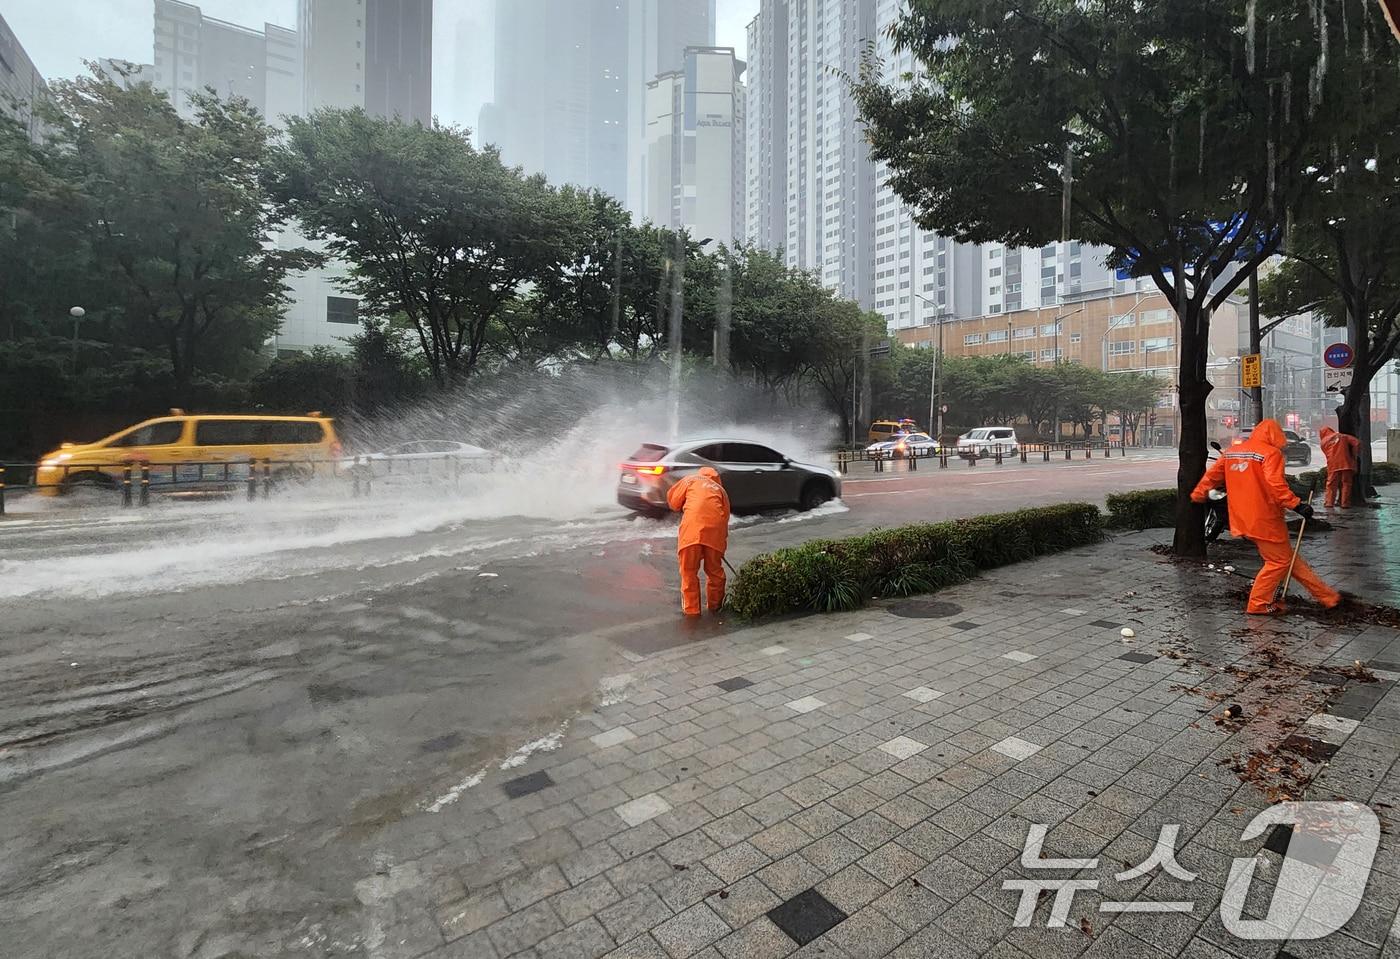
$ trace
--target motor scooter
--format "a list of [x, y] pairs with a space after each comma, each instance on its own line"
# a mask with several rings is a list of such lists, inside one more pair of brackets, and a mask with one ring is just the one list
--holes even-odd
[[[1208, 494], [1204, 523], [1204, 533], [1206, 542], [1214, 542], [1229, 526], [1228, 503], [1226, 491], [1222, 489], [1211, 489]], [[1211, 441], [1209, 445], [1218, 453], [1223, 452], [1221, 445], [1215, 441]], [[1208, 458], [1213, 461], [1214, 457]]]

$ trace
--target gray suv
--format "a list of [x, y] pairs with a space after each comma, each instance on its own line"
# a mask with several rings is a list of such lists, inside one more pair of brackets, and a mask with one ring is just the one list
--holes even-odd
[[660, 515], [670, 511], [665, 494], [675, 482], [707, 465], [718, 471], [734, 512], [749, 512], [770, 508], [794, 507], [805, 511], [840, 496], [840, 480], [835, 470], [799, 463], [766, 446], [748, 441], [725, 439], [701, 439], [670, 445], [648, 443], [641, 446], [621, 467], [617, 495], [618, 503], [641, 514]]

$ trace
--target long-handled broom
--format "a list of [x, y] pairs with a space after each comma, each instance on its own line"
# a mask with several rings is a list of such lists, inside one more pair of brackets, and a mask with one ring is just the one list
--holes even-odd
[[[1302, 517], [1295, 546], [1285, 577], [1275, 597], [1275, 602], [1280, 603], [1285, 599], [1291, 580], [1292, 573], [1300, 551], [1304, 531], [1306, 527], [1307, 517]], [[1309, 494], [1306, 502], [1310, 507], [1315, 491], [1316, 482], [1315, 479], [1309, 490]]]

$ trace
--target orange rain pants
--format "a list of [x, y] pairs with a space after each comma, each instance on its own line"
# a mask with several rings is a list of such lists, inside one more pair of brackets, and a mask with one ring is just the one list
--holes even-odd
[[688, 615], [697, 615], [701, 612], [700, 601], [701, 593], [699, 575], [702, 564], [705, 572], [707, 606], [712, 611], [718, 611], [724, 603], [726, 587], [726, 577], [723, 561], [723, 553], [715, 548], [698, 544], [681, 548], [678, 552], [681, 581], [682, 603], [683, 612]]
[[[1274, 595], [1287, 572], [1294, 552], [1289, 541], [1253, 540], [1264, 564], [1254, 581], [1246, 612], [1253, 614], [1262, 614], [1281, 610], [1281, 604], [1275, 606]], [[1332, 608], [1341, 602], [1341, 595], [1329, 586], [1317, 575], [1300, 555], [1293, 566], [1292, 579], [1300, 584], [1326, 608]]]
[[1325, 505], [1330, 508], [1336, 503], [1342, 508], [1350, 508], [1352, 504], [1352, 496], [1355, 474], [1355, 470], [1347, 470], [1333, 471], [1329, 469], [1325, 489]]

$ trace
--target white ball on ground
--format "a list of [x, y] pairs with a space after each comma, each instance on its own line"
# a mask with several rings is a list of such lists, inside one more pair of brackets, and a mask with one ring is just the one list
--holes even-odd
[[1120, 631], [1120, 635], [1125, 639], [1130, 639], [1135, 637], [1135, 631], [1129, 627], [1123, 627]]

